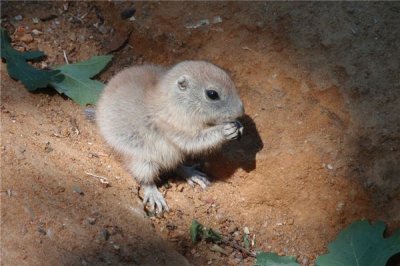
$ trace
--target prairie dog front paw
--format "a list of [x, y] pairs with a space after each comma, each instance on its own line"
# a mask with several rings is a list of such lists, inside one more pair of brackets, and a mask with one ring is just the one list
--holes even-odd
[[224, 135], [227, 140], [231, 140], [235, 139], [239, 140], [241, 137], [243, 133], [243, 128], [242, 124], [238, 121], [233, 121], [235, 122], [228, 122], [224, 125], [223, 130]]

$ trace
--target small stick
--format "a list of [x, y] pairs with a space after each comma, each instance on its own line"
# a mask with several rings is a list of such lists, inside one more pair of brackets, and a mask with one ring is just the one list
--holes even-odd
[[85, 173], [88, 175], [99, 179], [108, 180], [108, 178], [103, 176], [97, 175], [89, 172]]
[[251, 257], [256, 257], [256, 256], [255, 252], [252, 252], [247, 250], [241, 246], [237, 244], [225, 237], [222, 237], [221, 241], [225, 244], [230, 246], [235, 249], [238, 250], [243, 253]]
[[87, 172], [86, 174], [93, 177], [98, 179], [100, 182], [101, 183], [106, 187], [110, 186], [108, 179], [106, 177], [97, 175], [92, 173]]
[[64, 58], [67, 64], [69, 64], [69, 63], [65, 50], [63, 50], [63, 52]]

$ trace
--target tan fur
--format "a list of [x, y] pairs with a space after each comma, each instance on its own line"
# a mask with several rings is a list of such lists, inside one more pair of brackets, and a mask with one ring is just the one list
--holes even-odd
[[[169, 209], [155, 187], [154, 182], [162, 171], [175, 169], [189, 155], [203, 153], [219, 147], [225, 140], [235, 138], [239, 133], [235, 119], [243, 115], [243, 107], [233, 83], [225, 71], [208, 62], [200, 61], [185, 61], [169, 69], [150, 65], [132, 67], [124, 70], [111, 79], [104, 91], [99, 101], [96, 113], [96, 120], [101, 133], [109, 144], [128, 158], [130, 171], [139, 183], [147, 188], [149, 205], [157, 205], [158, 209]], [[216, 90], [221, 97], [221, 101], [213, 101], [207, 98], [205, 90], [210, 88]], [[185, 87], [179, 84], [183, 79]]]

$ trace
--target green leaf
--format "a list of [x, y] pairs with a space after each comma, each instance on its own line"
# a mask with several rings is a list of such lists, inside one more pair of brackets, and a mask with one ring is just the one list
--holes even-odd
[[7, 69], [9, 74], [13, 79], [20, 80], [29, 91], [33, 91], [39, 88], [47, 87], [51, 82], [59, 82], [65, 77], [61, 75], [59, 70], [54, 70], [48, 71], [40, 70], [35, 68], [31, 65], [25, 61], [30, 60], [39, 59], [44, 56], [44, 53], [40, 51], [20, 52], [12, 48], [11, 44], [11, 40], [6, 29], [0, 28], [1, 42], [1, 57], [6, 60], [7, 64]]
[[81, 105], [92, 104], [96, 103], [104, 87], [104, 84], [98, 81], [89, 79], [99, 73], [110, 61], [112, 58], [111, 54], [104, 56], [95, 56], [90, 59], [89, 60], [73, 64], [65, 65], [56, 68], [66, 77], [60, 82], [51, 82], [51, 84], [58, 92], [66, 95], [76, 102]]
[[250, 249], [250, 242], [249, 235], [245, 234], [243, 238], [244, 244], [245, 249], [248, 250]]
[[400, 252], [400, 230], [397, 230], [391, 237], [384, 239], [383, 235], [385, 228], [385, 224], [380, 221], [372, 225], [365, 221], [356, 221], [340, 233], [336, 240], [328, 245], [329, 253], [318, 257], [316, 261], [316, 265], [321, 266], [339, 266], [343, 265], [350, 266], [356, 265], [369, 266], [385, 266], [390, 257]]
[[190, 234], [192, 242], [195, 243], [202, 237], [203, 231], [203, 227], [200, 223], [195, 220], [192, 220], [192, 223], [190, 229]]
[[295, 257], [289, 256], [280, 256], [274, 253], [270, 253], [262, 252], [257, 254], [255, 266], [297, 266], [301, 265], [297, 263]]
[[101, 56], [94, 56], [92, 57], [88, 60], [80, 62], [73, 64], [69, 64], [57, 67], [55, 68], [62, 71], [62, 73], [67, 73], [72, 75], [76, 75], [76, 73], [79, 73], [79, 76], [89, 78], [91, 78], [101, 72], [107, 65], [111, 60], [113, 56], [111, 55], [105, 55]]
[[206, 241], [210, 241], [214, 243], [218, 243], [221, 242], [222, 238], [220, 234], [213, 230], [214, 229], [208, 228], [210, 229], [203, 229], [203, 237]]
[[190, 229], [190, 233], [192, 242], [194, 243], [198, 242], [199, 239], [203, 239], [207, 241], [210, 241], [214, 243], [218, 243], [221, 242], [222, 238], [220, 234], [213, 230], [214, 229], [208, 228], [208, 229], [201, 224], [195, 220], [192, 220], [192, 223]]

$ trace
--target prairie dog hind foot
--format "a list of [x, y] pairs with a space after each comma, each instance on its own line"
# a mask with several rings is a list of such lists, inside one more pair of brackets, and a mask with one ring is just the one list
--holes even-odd
[[154, 184], [150, 185], [142, 185], [144, 195], [143, 200], [143, 202], [144, 206], [148, 205], [148, 209], [151, 213], [155, 211], [156, 214], [160, 214], [164, 211], [169, 211], [169, 208], [165, 201], [164, 197]]
[[176, 171], [179, 176], [185, 179], [189, 185], [193, 187], [197, 184], [203, 189], [205, 189], [212, 183], [208, 180], [208, 176], [204, 173], [198, 170], [193, 166], [184, 166], [182, 165], [178, 167], [177, 171]]

